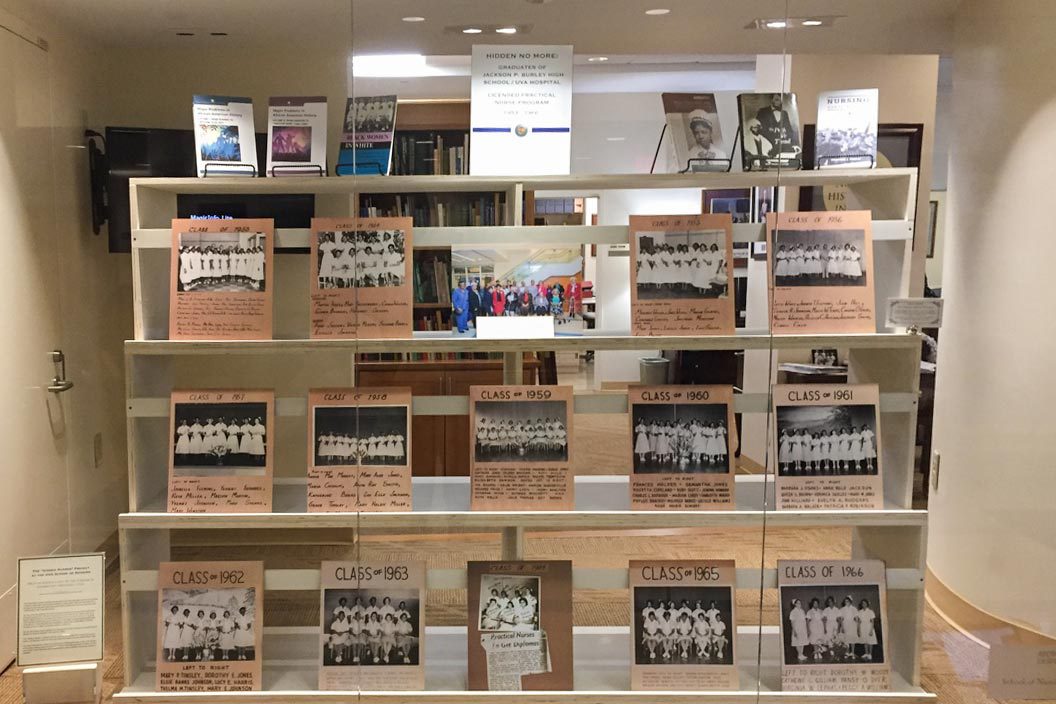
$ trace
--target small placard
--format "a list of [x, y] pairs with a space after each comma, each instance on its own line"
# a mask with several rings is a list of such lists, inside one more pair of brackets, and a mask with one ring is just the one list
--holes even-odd
[[104, 597], [105, 555], [100, 553], [48, 557], [18, 558], [18, 590], [17, 665], [21, 667], [102, 660], [104, 647]]
[[887, 326], [892, 328], [896, 326], [918, 328], [939, 328], [942, 324], [944, 298], [889, 298], [887, 302]]
[[1056, 700], [1056, 647], [1051, 646], [1041, 647], [1037, 646], [992, 644], [990, 651], [988, 693], [993, 699]]
[[555, 337], [554, 316], [479, 316], [476, 321], [478, 339], [532, 339], [551, 338]]

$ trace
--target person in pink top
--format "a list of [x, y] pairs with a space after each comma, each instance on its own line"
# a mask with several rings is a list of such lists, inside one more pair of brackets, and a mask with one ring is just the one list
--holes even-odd
[[576, 276], [570, 278], [567, 291], [568, 303], [568, 313], [569, 317], [574, 317], [577, 312], [581, 312], [582, 291], [582, 287], [577, 281]]

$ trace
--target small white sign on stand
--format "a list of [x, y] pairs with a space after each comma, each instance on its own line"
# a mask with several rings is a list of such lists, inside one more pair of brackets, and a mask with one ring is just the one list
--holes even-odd
[[551, 338], [555, 337], [555, 324], [553, 316], [478, 316], [476, 320], [477, 331], [475, 336], [479, 339], [532, 339]]
[[923, 328], [936, 328], [941, 327], [943, 310], [943, 298], [888, 298], [887, 303], [887, 327], [903, 327], [916, 329]]
[[101, 695], [101, 666], [104, 650], [105, 557], [103, 553], [22, 558], [18, 559], [17, 665], [23, 668], [23, 691], [26, 704], [56, 704], [74, 702], [98, 702]]

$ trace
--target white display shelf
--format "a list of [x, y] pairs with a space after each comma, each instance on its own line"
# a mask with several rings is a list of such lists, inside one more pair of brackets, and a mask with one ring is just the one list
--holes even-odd
[[[530, 241], [536, 247], [551, 246], [567, 247], [592, 244], [607, 245], [624, 245], [629, 243], [629, 228], [625, 226], [475, 226], [453, 227], [414, 227], [414, 247], [457, 246], [515, 244]], [[872, 224], [872, 237], [875, 242], [912, 240], [913, 222], [906, 220], [875, 220]], [[146, 249], [171, 249], [172, 231], [168, 228], [136, 229], [132, 234], [132, 247]], [[275, 248], [306, 249], [310, 247], [310, 230], [302, 228], [276, 228], [275, 233]], [[733, 225], [733, 241], [738, 242], [766, 241], [766, 232], [763, 223], [738, 223]]]
[[[614, 701], [629, 704], [654, 704], [661, 701], [685, 704], [702, 701], [769, 702], [853, 702], [860, 704], [935, 702], [937, 697], [907, 683], [897, 672], [892, 672], [891, 690], [881, 693], [859, 692], [781, 692], [780, 664], [781, 646], [777, 627], [739, 626], [736, 631], [740, 690], [727, 691], [630, 691], [630, 633], [627, 627], [578, 627], [574, 629], [574, 689], [570, 691], [540, 691], [506, 692], [467, 691], [467, 635], [464, 627], [427, 627], [424, 654], [426, 668], [425, 691], [405, 692], [353, 691], [319, 691], [317, 656], [319, 645], [318, 627], [264, 628], [263, 692], [169, 693], [155, 691], [155, 674], [151, 662], [126, 689], [114, 695], [115, 702], [299, 702], [306, 701], [390, 703], [403, 702], [441, 702], [445, 704], [489, 704], [512, 701], [521, 704], [609, 704]], [[761, 642], [762, 661], [758, 667], [755, 660]]]
[[307, 486], [304, 478], [275, 478], [272, 513], [228, 513], [224, 514], [166, 513], [164, 495], [158, 495], [138, 512], [122, 514], [119, 520], [121, 528], [173, 529], [354, 528], [367, 532], [397, 533], [431, 531], [495, 531], [510, 528], [546, 531], [683, 528], [760, 527], [765, 519], [768, 527], [810, 526], [899, 527], [924, 527], [927, 512], [891, 506], [881, 510], [819, 510], [815, 511], [763, 510], [762, 501], [764, 487], [772, 497], [773, 485], [765, 475], [740, 475], [735, 478], [736, 509], [711, 511], [631, 511], [627, 475], [575, 476], [575, 511], [470, 511], [470, 483], [468, 477], [415, 477], [412, 484], [413, 511], [406, 512], [353, 512], [307, 513]]
[[362, 194], [507, 191], [519, 186], [527, 191], [658, 189], [684, 188], [789, 187], [876, 183], [908, 184], [918, 178], [915, 168], [783, 170], [720, 173], [579, 175], [514, 177], [430, 175], [408, 176], [359, 176], [316, 178], [291, 178], [255, 179], [242, 177], [178, 178], [132, 178], [130, 186], [172, 193], [201, 194]]
[[415, 332], [410, 339], [285, 339], [248, 341], [205, 341], [129, 340], [125, 342], [126, 355], [290, 354], [339, 351], [352, 353], [447, 352], [522, 352], [555, 351], [559, 352], [661, 349], [694, 350], [745, 350], [835, 348], [862, 349], [892, 349], [919, 348], [921, 338], [914, 334], [894, 333], [783, 335], [745, 334], [718, 336], [634, 336], [626, 334], [587, 333], [526, 340], [487, 340], [445, 331], [435, 332]]

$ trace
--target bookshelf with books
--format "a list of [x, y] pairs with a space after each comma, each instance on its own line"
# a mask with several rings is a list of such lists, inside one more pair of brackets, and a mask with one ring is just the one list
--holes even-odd
[[501, 226], [509, 224], [506, 213], [507, 207], [506, 193], [498, 192], [454, 192], [456, 193], [360, 194], [358, 212], [362, 217], [412, 217], [415, 227]]

